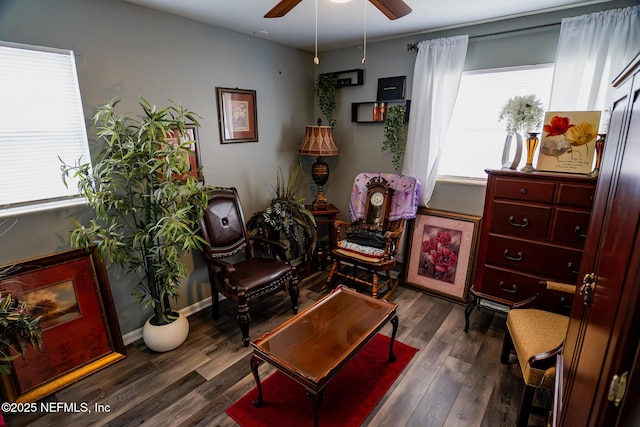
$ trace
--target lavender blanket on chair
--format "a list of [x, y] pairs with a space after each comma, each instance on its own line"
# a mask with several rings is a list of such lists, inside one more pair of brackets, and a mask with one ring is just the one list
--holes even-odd
[[360, 173], [355, 178], [351, 193], [350, 202], [350, 216], [352, 221], [363, 218], [365, 207], [367, 191], [367, 183], [374, 177], [378, 176], [384, 178], [394, 190], [390, 212], [389, 220], [393, 221], [401, 219], [408, 219], [415, 218], [417, 212], [418, 206], [420, 183], [415, 177], [386, 173]]

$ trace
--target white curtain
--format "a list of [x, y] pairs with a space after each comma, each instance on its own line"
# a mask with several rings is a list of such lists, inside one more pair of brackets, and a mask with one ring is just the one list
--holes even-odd
[[402, 173], [419, 179], [422, 184], [420, 192], [420, 205], [427, 206], [434, 189], [441, 155], [441, 151], [457, 95], [466, 55], [468, 35], [418, 42], [418, 52], [414, 69], [411, 100], [412, 100]]
[[640, 5], [625, 8], [603, 11], [562, 20], [556, 58], [550, 105], [550, 111], [606, 110], [610, 105], [613, 94], [612, 81], [618, 74], [640, 51]]

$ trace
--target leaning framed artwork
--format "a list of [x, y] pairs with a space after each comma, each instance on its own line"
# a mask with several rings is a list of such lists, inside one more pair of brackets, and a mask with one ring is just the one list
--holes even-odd
[[601, 115], [601, 111], [575, 111], [571, 112], [546, 112], [536, 169], [544, 171], [588, 174], [592, 169], [596, 143]]
[[423, 290], [435, 293], [454, 300], [465, 302], [473, 276], [476, 256], [478, 235], [481, 217], [420, 207], [418, 211], [410, 237], [408, 266], [405, 273], [405, 284]]
[[199, 149], [198, 142], [197, 125], [189, 124], [185, 126], [184, 132], [180, 134], [178, 129], [172, 130], [166, 139], [166, 142], [172, 144], [173, 146], [177, 146], [181, 144], [187, 144], [188, 154], [186, 154], [186, 161], [189, 167], [188, 174], [198, 178], [202, 179], [200, 154]]
[[220, 139], [221, 143], [258, 142], [257, 112], [256, 95], [256, 90], [248, 90], [216, 87]]
[[25, 301], [34, 315], [39, 316], [43, 334], [42, 352], [29, 347], [24, 358], [19, 357], [12, 362], [12, 374], [0, 377], [0, 387], [6, 399], [13, 402], [34, 402], [52, 393], [126, 357], [125, 350], [111, 294], [106, 272], [95, 247], [85, 249], [75, 249], [10, 265], [11, 275], [0, 280], [0, 289], [12, 292], [18, 298]]

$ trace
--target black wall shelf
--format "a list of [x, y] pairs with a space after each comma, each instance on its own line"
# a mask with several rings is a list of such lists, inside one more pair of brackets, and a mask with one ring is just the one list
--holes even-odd
[[[380, 102], [372, 101], [370, 102], [358, 102], [352, 103], [351, 116], [351, 122], [356, 123], [384, 123], [384, 121], [373, 121], [373, 112], [375, 104], [380, 104]], [[386, 108], [396, 105], [406, 105], [405, 119], [405, 123], [409, 118], [411, 100], [390, 100], [388, 101], [384, 101]]]
[[329, 73], [323, 73], [323, 75], [328, 74], [332, 74], [336, 75], [337, 80], [336, 84], [338, 88], [363, 85], [364, 83], [364, 69], [352, 69], [348, 70], [340, 71]]

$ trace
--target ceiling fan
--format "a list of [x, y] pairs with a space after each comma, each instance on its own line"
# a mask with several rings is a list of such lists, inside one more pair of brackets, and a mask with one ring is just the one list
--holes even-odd
[[[412, 10], [403, 0], [369, 0], [372, 4], [391, 20], [397, 19], [409, 14]], [[303, 0], [282, 0], [277, 4], [263, 17], [270, 18], [283, 17], [298, 4]]]

